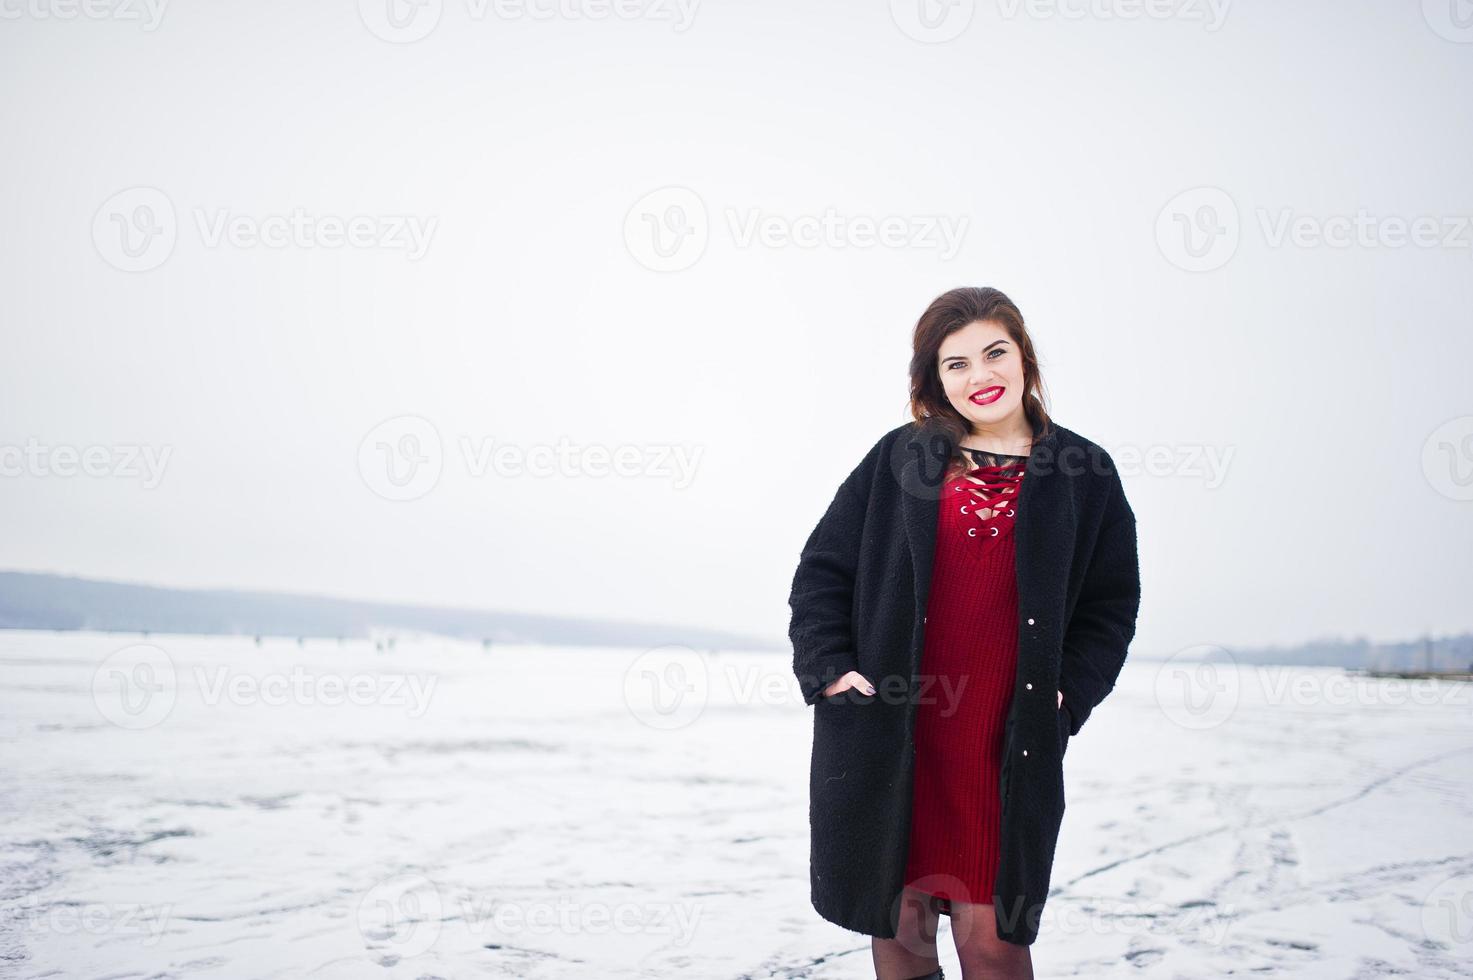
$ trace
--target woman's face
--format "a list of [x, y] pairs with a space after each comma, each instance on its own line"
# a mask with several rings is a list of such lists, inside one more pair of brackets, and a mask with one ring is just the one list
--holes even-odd
[[945, 392], [952, 406], [975, 427], [980, 426], [994, 427], [1023, 410], [1024, 369], [1021, 352], [1002, 325], [993, 321], [975, 321], [949, 335], [940, 346], [938, 368]]

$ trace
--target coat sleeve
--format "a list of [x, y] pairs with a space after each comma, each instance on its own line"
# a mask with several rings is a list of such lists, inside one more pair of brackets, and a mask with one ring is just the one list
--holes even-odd
[[839, 488], [827, 510], [806, 541], [792, 583], [789, 600], [791, 612], [789, 636], [793, 646], [793, 666], [805, 704], [814, 705], [825, 687], [849, 671], [858, 669], [852, 622], [854, 586], [867, 499], [859, 487], [864, 485], [858, 469]]
[[1063, 643], [1059, 686], [1069, 718], [1071, 735], [1077, 734], [1093, 709], [1111, 692], [1121, 670], [1135, 632], [1140, 599], [1140, 585], [1135, 518], [1116, 473], [1111, 472], [1113, 484], [1103, 526], [1097, 539]]

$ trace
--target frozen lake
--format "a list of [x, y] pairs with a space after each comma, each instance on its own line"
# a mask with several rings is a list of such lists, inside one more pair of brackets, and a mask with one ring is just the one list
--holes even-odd
[[[807, 903], [807, 773], [811, 723], [782, 655], [496, 647], [427, 638], [379, 651], [370, 643], [0, 632], [0, 972], [20, 977], [567, 977], [872, 978], [868, 939], [822, 921]], [[1140, 977], [1449, 977], [1473, 975], [1473, 685], [1361, 680], [1322, 668], [1206, 668], [1133, 660], [1066, 755], [1067, 809], [1035, 963], [1039, 976]]]

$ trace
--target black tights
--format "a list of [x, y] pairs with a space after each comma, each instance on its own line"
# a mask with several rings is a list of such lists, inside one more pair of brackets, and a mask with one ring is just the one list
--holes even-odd
[[[953, 937], [962, 970], [962, 980], [1033, 980], [1030, 948], [1003, 941], [996, 934], [994, 911], [991, 904], [952, 902], [950, 914]], [[909, 980], [932, 973], [938, 968], [937, 939], [941, 910], [939, 899], [907, 887], [903, 891], [897, 935], [894, 939], [872, 939], [872, 954], [878, 980]]]

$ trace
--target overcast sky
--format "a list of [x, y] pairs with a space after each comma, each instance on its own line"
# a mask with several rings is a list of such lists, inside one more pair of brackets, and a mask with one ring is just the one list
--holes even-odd
[[[783, 638], [797, 552], [838, 484], [882, 432], [904, 422], [910, 330], [930, 299], [956, 285], [993, 285], [1013, 296], [1032, 326], [1058, 421], [1112, 450], [1156, 453], [1126, 474], [1139, 525], [1144, 596], [1136, 651], [1164, 655], [1195, 644], [1287, 643], [1336, 633], [1386, 639], [1473, 628], [1473, 321], [1473, 123], [1463, 102], [1473, 83], [1473, 35], [1444, 3], [953, 3], [621, 0], [623, 15], [596, 18], [597, 3], [510, 2], [169, 4], [105, 0], [81, 13], [65, 0], [13, 0], [0, 34], [2, 204], [0, 566], [187, 587], [233, 587], [705, 625]], [[545, 471], [539, 455], [563, 439], [577, 451]], [[597, 472], [599, 446], [624, 473]]]

